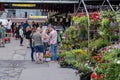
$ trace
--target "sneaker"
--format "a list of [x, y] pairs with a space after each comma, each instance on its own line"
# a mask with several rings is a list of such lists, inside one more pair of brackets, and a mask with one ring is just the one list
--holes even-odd
[[25, 46], [21, 44], [20, 44], [20, 46]]
[[44, 61], [43, 59], [39, 59], [39, 60], [41, 64], [45, 62]]
[[30, 60], [33, 62], [35, 62], [35, 60]]
[[29, 48], [31, 47], [26, 47]]
[[36, 61], [36, 64], [40, 64], [40, 61]]

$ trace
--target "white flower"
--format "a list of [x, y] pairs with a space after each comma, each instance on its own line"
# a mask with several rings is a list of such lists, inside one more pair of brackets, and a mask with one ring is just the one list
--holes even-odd
[[120, 64], [120, 60], [119, 61], [118, 59], [117, 64]]

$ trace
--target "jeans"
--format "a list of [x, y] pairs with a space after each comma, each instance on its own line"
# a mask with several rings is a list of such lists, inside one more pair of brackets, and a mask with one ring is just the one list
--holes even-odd
[[34, 47], [32, 45], [32, 41], [30, 39], [30, 43], [31, 55], [31, 60], [34, 61]]
[[35, 48], [31, 47], [31, 60], [34, 61], [34, 49]]
[[20, 45], [24, 44], [23, 43], [23, 37], [20, 36]]
[[44, 53], [45, 55], [47, 50], [48, 44], [48, 42], [44, 42]]
[[57, 44], [52, 44], [50, 45], [51, 49], [52, 55], [52, 60], [57, 60]]

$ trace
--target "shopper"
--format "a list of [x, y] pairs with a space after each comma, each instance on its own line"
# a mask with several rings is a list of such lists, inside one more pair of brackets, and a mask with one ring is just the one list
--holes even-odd
[[14, 38], [14, 29], [15, 23], [13, 22], [11, 26], [12, 32], [13, 33], [12, 35]]
[[35, 53], [34, 49], [33, 40], [32, 38], [34, 33], [35, 33], [35, 29], [31, 31], [33, 32], [32, 33], [30, 37], [30, 43], [31, 55], [31, 61], [35, 61], [34, 56], [34, 51]]
[[0, 22], [0, 48], [2, 44], [2, 22]]
[[26, 29], [25, 35], [26, 39], [26, 44], [28, 49], [30, 46], [29, 47], [30, 43], [30, 37], [32, 32], [30, 27], [29, 25]]
[[15, 32], [16, 36], [16, 40], [20, 39], [19, 38], [19, 34], [20, 26], [22, 26], [17, 23]]
[[44, 48], [44, 53], [45, 55], [48, 47], [49, 35], [48, 36], [49, 30], [47, 28], [43, 34], [43, 38]]
[[49, 38], [50, 46], [52, 54], [52, 61], [53, 61], [57, 60], [57, 32], [52, 24], [50, 27], [49, 25], [50, 35], [49, 33]]
[[43, 58], [43, 53], [44, 49], [42, 48], [44, 48], [42, 40], [42, 37], [40, 33], [42, 31], [39, 29], [37, 29], [35, 33], [34, 33], [32, 37], [33, 41], [34, 48], [36, 53], [35, 55], [36, 59], [36, 63], [43, 63], [44, 59]]
[[5, 41], [4, 40], [6, 32], [6, 28], [2, 25], [2, 21], [0, 24], [0, 47], [3, 46], [1, 47], [5, 47]]
[[10, 33], [12, 23], [11, 20], [8, 19], [6, 23], [6, 32], [9, 33]]
[[20, 42], [20, 46], [23, 46], [23, 37], [24, 39], [23, 28], [21, 24], [19, 32]]
[[26, 29], [29, 25], [27, 20], [23, 25], [23, 29], [24, 35], [26, 33]]
[[43, 31], [43, 24], [41, 22], [39, 26], [40, 27], [36, 28]]

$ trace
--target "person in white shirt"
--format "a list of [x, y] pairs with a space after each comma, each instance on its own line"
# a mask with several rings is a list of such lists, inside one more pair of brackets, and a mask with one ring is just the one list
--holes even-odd
[[19, 32], [20, 42], [20, 46], [23, 46], [23, 36], [24, 38], [23, 29], [21, 25]]
[[43, 32], [43, 37], [44, 49], [44, 53], [45, 55], [47, 50], [49, 38], [48, 32], [49, 34], [49, 29], [46, 29], [44, 33]]
[[9, 20], [6, 22], [6, 32], [9, 33], [10, 32], [12, 23], [11, 20], [7, 19]]

